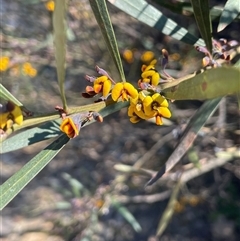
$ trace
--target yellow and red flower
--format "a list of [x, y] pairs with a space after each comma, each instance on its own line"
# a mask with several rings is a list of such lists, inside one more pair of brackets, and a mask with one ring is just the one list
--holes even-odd
[[127, 82], [119, 82], [113, 87], [112, 92], [112, 98], [115, 102], [116, 101], [120, 99], [123, 101], [127, 101], [131, 98], [132, 99], [134, 99], [138, 97], [138, 92], [133, 85]]
[[60, 126], [60, 130], [66, 134], [69, 138], [73, 138], [79, 135], [80, 130], [81, 126], [80, 116], [78, 115], [74, 115], [72, 116], [66, 117], [62, 122]]
[[142, 69], [141, 67], [142, 72], [141, 77], [142, 77], [138, 82], [138, 84], [141, 88], [141, 83], [145, 83], [151, 85], [151, 86], [156, 87], [159, 83], [160, 79], [160, 75], [155, 68], [157, 61], [155, 58], [154, 61], [153, 59], [149, 65], [142, 65]]
[[156, 123], [157, 125], [161, 125], [163, 124], [162, 119], [162, 117], [169, 118], [171, 117], [171, 113], [169, 109], [168, 108], [168, 101], [162, 96], [158, 93], [156, 93], [151, 96], [147, 96], [143, 101], [143, 106], [144, 112], [147, 116], [151, 116], [156, 118]]
[[0, 129], [2, 129], [2, 130], [11, 128], [12, 124], [15, 123], [19, 125], [21, 125], [23, 121], [23, 115], [20, 107], [16, 105], [10, 101], [9, 101], [5, 104], [0, 104]]

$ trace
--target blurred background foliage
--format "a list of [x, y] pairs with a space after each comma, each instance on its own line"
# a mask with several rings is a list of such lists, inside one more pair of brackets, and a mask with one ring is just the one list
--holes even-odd
[[[78, 138], [72, 140], [45, 169], [38, 174], [28, 185], [1, 213], [1, 239], [7, 241], [17, 240], [24, 241], [47, 240], [55, 241], [70, 240], [143, 241], [172, 240], [224, 240], [237, 241], [240, 234], [239, 180], [240, 176], [240, 159], [232, 154], [237, 152], [240, 143], [239, 112], [236, 96], [228, 96], [222, 100], [220, 107], [201, 130], [191, 149], [173, 171], [159, 180], [155, 185], [143, 188], [147, 181], [166, 161], [177, 145], [180, 134], [190, 119], [203, 102], [199, 101], [178, 101], [171, 104], [173, 116], [163, 127], [159, 127], [150, 122], [142, 122], [136, 125], [130, 124], [125, 109], [105, 118], [103, 123], [84, 128]], [[2, 0], [1, 5], [1, 83], [19, 100], [28, 108], [37, 112], [52, 112], [56, 105], [61, 105], [55, 62], [52, 29], [53, 1], [24, 0], [20, 1]], [[136, 85], [141, 73], [141, 65], [161, 56], [161, 51], [164, 47], [169, 53], [168, 73], [175, 77], [181, 77], [200, 69], [203, 54], [196, 51], [194, 47], [172, 38], [138, 21], [107, 2], [108, 7], [123, 63], [126, 79]], [[67, 21], [67, 42], [65, 90], [69, 106], [77, 106], [91, 103], [91, 100], [80, 97], [86, 86], [85, 74], [94, 75], [96, 64], [104, 68], [113, 76], [119, 75], [108, 51], [88, 1], [71, 0], [68, 4]], [[200, 37], [189, 2], [173, 1], [150, 1], [154, 6], [185, 28], [196, 37]], [[16, 172], [50, 142], [46, 141], [19, 150], [1, 155], [1, 184]], [[217, 32], [221, 10], [226, 1], [210, 1], [210, 7], [213, 18], [213, 36], [217, 39], [240, 40], [239, 21], [234, 21], [221, 32]], [[187, 173], [181, 187], [175, 183], [177, 170], [183, 170]], [[209, 168], [204, 173], [196, 174], [190, 172], [194, 167], [204, 167], [207, 162]], [[155, 235], [163, 231], [161, 238]], [[172, 220], [167, 219], [172, 216]]]

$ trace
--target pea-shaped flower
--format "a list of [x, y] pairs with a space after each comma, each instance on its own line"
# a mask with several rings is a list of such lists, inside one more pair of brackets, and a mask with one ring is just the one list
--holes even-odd
[[119, 82], [113, 87], [112, 92], [112, 98], [115, 102], [116, 101], [121, 98], [123, 102], [124, 101], [128, 101], [130, 97], [131, 98], [134, 99], [138, 97], [138, 92], [133, 85], [127, 82]]
[[110, 93], [111, 88], [112, 84], [110, 79], [106, 76], [101, 76], [95, 79], [93, 84], [93, 88], [95, 92], [95, 93], [99, 94], [98, 93], [102, 92], [104, 98], [107, 98], [109, 93]]
[[162, 117], [169, 118], [171, 117], [171, 113], [169, 109], [168, 108], [168, 101], [162, 96], [158, 93], [155, 93], [155, 94], [151, 96], [147, 96], [143, 101], [143, 106], [144, 112], [147, 116], [156, 117], [156, 123], [157, 125], [161, 125], [163, 124], [161, 116]]
[[81, 126], [80, 116], [78, 115], [74, 115], [72, 116], [66, 117], [62, 122], [60, 126], [60, 130], [66, 134], [69, 138], [73, 138], [79, 135], [80, 130]]

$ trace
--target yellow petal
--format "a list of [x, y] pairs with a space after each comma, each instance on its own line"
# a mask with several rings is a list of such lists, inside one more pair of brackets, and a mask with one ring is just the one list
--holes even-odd
[[128, 95], [132, 98], [134, 99], [138, 97], [138, 92], [136, 88], [135, 90], [135, 87], [131, 84], [127, 82], [126, 81], [123, 85], [125, 90], [126, 90]]
[[160, 78], [160, 74], [158, 72], [154, 72], [156, 73], [152, 75], [151, 83], [153, 86], [157, 86], [159, 83]]
[[119, 82], [121, 83], [118, 83], [113, 87], [112, 92], [112, 99], [115, 101], [117, 101], [120, 97], [122, 93], [123, 89], [123, 83]]
[[8, 117], [9, 113], [7, 112], [5, 113], [0, 113], [0, 129], [5, 129], [3, 128], [7, 125]]
[[108, 79], [104, 82], [103, 87], [103, 96], [104, 98], [107, 97], [110, 92], [111, 88], [111, 81]]
[[152, 117], [147, 116], [142, 110], [138, 111], [135, 107], [135, 114], [140, 117], [140, 118], [145, 120], [150, 118]]
[[158, 125], [162, 125], [163, 123], [161, 116], [157, 115], [156, 118], [156, 124]]
[[78, 127], [77, 126], [74, 122], [71, 117], [67, 117], [69, 118], [65, 118], [62, 122], [60, 126], [60, 130], [66, 134], [67, 134], [69, 138], [72, 138], [78, 135], [79, 133]]
[[132, 105], [130, 105], [128, 109], [128, 116], [130, 117], [134, 116], [134, 106]]
[[103, 84], [107, 79], [108, 81], [108, 77], [106, 76], [101, 76], [97, 78], [94, 80], [94, 85], [97, 84]]
[[152, 97], [153, 101], [158, 103], [160, 105], [158, 106], [168, 107], [168, 101], [162, 96], [158, 93], [155, 93]]
[[150, 63], [150, 65], [156, 65], [157, 61], [157, 59], [153, 59]]
[[149, 71], [144, 71], [141, 75], [142, 78], [148, 78], [154, 75], [156, 72], [155, 70], [147, 70]]
[[171, 117], [171, 113], [169, 109], [166, 107], [160, 107], [159, 106], [158, 111], [161, 115], [162, 116], [166, 118], [170, 118]]
[[130, 122], [134, 124], [139, 122], [141, 119], [137, 116], [132, 116], [134, 117], [130, 117]]
[[21, 125], [23, 121], [23, 117], [21, 109], [19, 106], [15, 105], [14, 109], [13, 110], [12, 112], [11, 110], [11, 114], [12, 114], [14, 118], [13, 117], [13, 121], [19, 125]]
[[143, 101], [143, 105], [144, 113], [148, 116], [152, 116], [153, 114], [154, 113], [155, 113], [152, 108], [152, 104], [153, 100], [151, 96], [147, 96]]

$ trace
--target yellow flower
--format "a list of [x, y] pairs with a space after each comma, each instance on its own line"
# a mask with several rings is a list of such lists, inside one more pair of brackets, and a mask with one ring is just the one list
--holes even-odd
[[29, 71], [28, 75], [31, 77], [35, 77], [37, 74], [37, 70], [35, 68], [31, 68]]
[[171, 113], [169, 109], [168, 108], [168, 103], [166, 99], [158, 93], [156, 93], [152, 96], [147, 96], [143, 101], [143, 106], [144, 112], [147, 116], [151, 116], [156, 118], [156, 123], [157, 125], [161, 125], [163, 124], [161, 116], [162, 117], [169, 118], [171, 117]]
[[45, 6], [47, 10], [53, 12], [55, 7], [55, 2], [53, 1], [49, 1], [45, 3]]
[[11, 128], [12, 124], [15, 123], [19, 125], [21, 125], [23, 121], [23, 117], [22, 112], [20, 107], [16, 105], [9, 101], [7, 103], [3, 105], [1, 103], [0, 108], [0, 129], [6, 129]]
[[155, 58], [148, 66], [146, 65], [142, 65], [142, 72], [141, 77], [143, 78], [139, 80], [138, 84], [141, 88], [141, 83], [146, 83], [155, 87], [159, 84], [160, 76], [160, 75], [155, 68], [156, 60]]
[[25, 75], [27, 75], [31, 77], [35, 77], [37, 73], [37, 70], [36, 69], [32, 67], [31, 63], [27, 62], [25, 63], [24, 63], [22, 67], [23, 73]]
[[141, 59], [141, 61], [145, 63], [149, 63], [154, 57], [154, 53], [151, 51], [146, 51], [142, 54]]
[[3, 57], [1, 57], [0, 60], [0, 72], [2, 72], [6, 71], [9, 65], [9, 61], [10, 63], [9, 58], [10, 57], [5, 56]]
[[125, 60], [129, 63], [132, 63], [134, 60], [133, 52], [130, 50], [128, 49], [123, 52], [123, 56], [124, 60]]
[[93, 89], [95, 92], [97, 94], [101, 92], [103, 93], [103, 97], [106, 98], [110, 92], [111, 88], [111, 80], [106, 76], [103, 76], [96, 78], [93, 84]]
[[134, 105], [130, 105], [128, 109], [128, 115], [130, 118], [130, 122], [135, 123], [139, 122], [141, 119], [135, 112], [135, 106]]
[[129, 108], [128, 109], [128, 116], [130, 117], [130, 121], [133, 123], [136, 123], [140, 121], [141, 120], [146, 120], [152, 118], [152, 116], [150, 116], [150, 117], [145, 114], [141, 108], [138, 108], [138, 105], [136, 105], [130, 104]]
[[116, 101], [120, 98], [123, 100], [121, 101], [128, 101], [130, 97], [131, 98], [134, 99], [138, 97], [138, 92], [133, 85], [127, 82], [120, 82], [115, 85], [112, 90], [112, 98], [115, 102]]
[[80, 117], [77, 115], [74, 116], [65, 118], [62, 122], [60, 126], [60, 130], [66, 134], [69, 138], [73, 138], [80, 134], [79, 133], [81, 126]]

